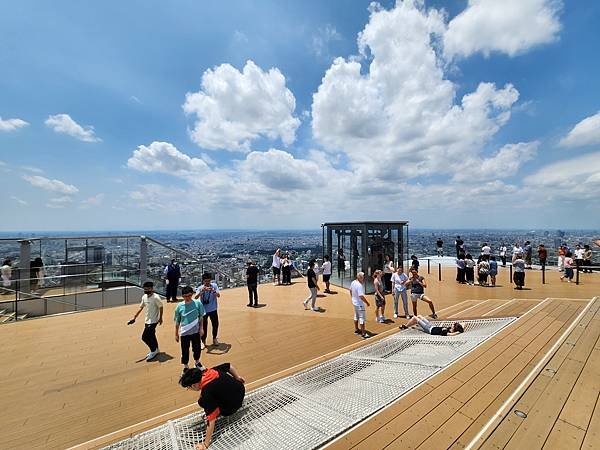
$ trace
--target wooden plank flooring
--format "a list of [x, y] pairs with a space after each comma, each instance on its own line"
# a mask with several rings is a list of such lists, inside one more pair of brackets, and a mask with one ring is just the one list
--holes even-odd
[[[155, 362], [140, 361], [148, 350], [140, 340], [141, 324], [124, 326], [138, 306], [133, 305], [14, 323], [0, 326], [0, 382], [2, 448], [63, 448], [121, 430], [104, 440], [94, 442], [98, 445], [197, 409], [194, 395], [178, 387], [180, 349], [173, 339], [173, 304], [165, 304], [165, 323], [157, 333], [163, 355]], [[583, 278], [580, 286], [559, 283], [557, 273], [547, 273], [548, 285], [533, 284], [539, 272], [528, 272], [530, 290], [516, 291], [503, 279], [509, 276], [501, 271], [498, 288], [471, 287], [448, 281], [437, 282], [437, 271], [428, 276], [428, 293], [443, 317], [519, 316], [537, 308], [467, 357], [431, 379], [330, 446], [338, 448], [430, 447], [464, 446], [510, 394], [586, 304], [583, 300], [600, 293], [600, 281], [595, 274]], [[230, 360], [245, 376], [251, 389], [365, 343], [352, 333], [352, 311], [347, 292], [337, 287], [338, 294], [319, 297], [322, 314], [303, 310], [301, 303], [308, 293], [303, 283], [288, 287], [261, 285], [258, 291], [265, 308], [245, 308], [247, 291], [243, 288], [224, 291], [220, 307], [222, 347], [208, 349], [201, 358], [206, 366]], [[541, 373], [519, 400], [534, 409], [553, 379], [577, 377], [547, 433], [546, 446], [574, 439], [591, 449], [600, 427], [597, 382], [599, 345], [585, 330], [598, 325], [598, 317], [593, 316], [586, 327], [576, 327], [572, 334], [577, 346], [560, 347], [551, 363], [559, 369], [554, 377]], [[373, 309], [369, 309], [368, 328], [382, 336], [397, 331], [397, 324], [376, 324]], [[507, 442], [519, 436], [519, 423], [506, 416], [492, 436], [506, 428], [511, 430]], [[453, 270], [444, 271], [443, 280], [453, 280]], [[541, 301], [550, 295], [571, 299]], [[388, 299], [387, 315], [391, 317], [392, 299]], [[419, 304], [420, 313], [429, 313], [423, 304]], [[592, 346], [590, 355], [579, 348]]]

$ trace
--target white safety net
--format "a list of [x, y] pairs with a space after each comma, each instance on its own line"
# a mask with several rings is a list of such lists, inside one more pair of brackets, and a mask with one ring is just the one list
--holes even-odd
[[[230, 417], [218, 417], [210, 449], [239, 449], [281, 450], [286, 449], [314, 449], [324, 444], [397, 399], [485, 341], [516, 319], [515, 317], [471, 320], [461, 320], [466, 332], [456, 336], [432, 336], [415, 329], [406, 330], [309, 368], [248, 393], [240, 410]], [[168, 450], [193, 449], [195, 444], [203, 440], [206, 427], [204, 414], [200, 411], [169, 422], [163, 425], [112, 445], [106, 449], [133, 450]], [[453, 321], [434, 321], [435, 326], [449, 326]]]

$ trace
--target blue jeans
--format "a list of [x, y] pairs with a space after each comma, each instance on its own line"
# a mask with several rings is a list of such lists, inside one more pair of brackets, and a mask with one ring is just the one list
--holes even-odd
[[401, 291], [395, 290], [394, 293], [394, 312], [397, 316], [398, 314], [398, 300], [399, 296], [402, 296], [402, 299], [404, 311], [405, 315], [409, 315], [408, 308], [407, 290]]

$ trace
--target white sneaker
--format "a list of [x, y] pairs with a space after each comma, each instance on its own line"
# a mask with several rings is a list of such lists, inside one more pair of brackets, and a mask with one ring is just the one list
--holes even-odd
[[199, 369], [203, 371], [206, 369], [200, 362], [196, 363], [195, 364], [195, 368]]
[[381, 318], [381, 322], [384, 323], [385, 323], [386, 319], [387, 320], [385, 316], [382, 315]]
[[150, 361], [158, 355], [158, 350], [151, 352], [147, 355], [146, 360], [146, 361]]
[[395, 318], [393, 319], [397, 319], [398, 318], [398, 314], [394, 313], [393, 317]]
[[306, 310], [310, 309], [308, 307], [308, 300], [304, 300], [306, 301], [303, 301], [304, 309]]
[[206, 347], [205, 343], [201, 340], [201, 345], [200, 343], [201, 347], [201, 350], [204, 350]]
[[315, 312], [319, 312], [321, 310], [318, 308], [311, 308], [311, 310]]

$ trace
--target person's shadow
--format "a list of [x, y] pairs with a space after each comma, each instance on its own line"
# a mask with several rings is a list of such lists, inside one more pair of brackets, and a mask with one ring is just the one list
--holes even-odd
[[[163, 363], [174, 359], [173, 356], [169, 355], [168, 353], [160, 352], [156, 357], [149, 361], [147, 362], [150, 363], [156, 363], [154, 362]], [[146, 358], [144, 356], [144, 358], [137, 360], [136, 363], [145, 362], [146, 362]]]
[[220, 342], [218, 345], [207, 345], [206, 348], [206, 352], [209, 354], [218, 355], [222, 355], [228, 353], [232, 346], [231, 344], [227, 343]]

